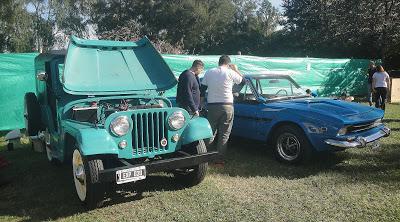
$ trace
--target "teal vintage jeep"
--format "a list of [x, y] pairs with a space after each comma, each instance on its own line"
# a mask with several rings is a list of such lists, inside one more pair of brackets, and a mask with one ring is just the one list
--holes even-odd
[[186, 185], [196, 185], [203, 180], [207, 170], [207, 163], [219, 157], [217, 152], [207, 152], [203, 140], [212, 136], [211, 126], [205, 118], [191, 116], [183, 109], [171, 106], [171, 102], [167, 97], [163, 96], [163, 92], [175, 86], [177, 81], [169, 67], [147, 38], [134, 42], [105, 41], [101, 40], [86, 40], [72, 37], [67, 51], [55, 51], [38, 55], [35, 60], [36, 79], [36, 93], [30, 92], [25, 95], [25, 116], [26, 130], [34, 144], [42, 146], [46, 151], [49, 162], [72, 162], [72, 170], [76, 191], [80, 201], [90, 207], [101, 206], [108, 186], [112, 184], [121, 184], [145, 179], [149, 173], [161, 171], [173, 172], [178, 180]]

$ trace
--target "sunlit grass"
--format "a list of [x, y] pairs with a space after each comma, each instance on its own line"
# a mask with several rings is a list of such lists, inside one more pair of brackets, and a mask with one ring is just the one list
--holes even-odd
[[1, 142], [0, 155], [6, 157], [12, 164], [0, 172], [12, 181], [9, 185], [0, 187], [0, 221], [48, 220], [71, 221], [282, 221], [400, 221], [400, 215], [400, 132], [400, 105], [389, 105], [384, 119], [396, 119], [387, 123], [393, 129], [391, 137], [382, 139], [382, 149], [376, 151], [368, 149], [354, 149], [339, 153], [320, 155], [313, 163], [303, 166], [288, 166], [275, 161], [265, 145], [251, 141], [235, 140], [230, 145], [226, 168], [210, 168], [208, 176], [203, 183], [195, 187], [186, 189], [176, 184], [170, 174], [156, 174], [139, 183], [121, 188], [119, 194], [113, 195], [111, 201], [105, 207], [91, 211], [86, 211], [75, 196], [70, 166], [55, 167], [48, 163], [44, 154], [32, 152], [29, 145], [19, 145], [13, 152], [6, 151], [5, 143]]

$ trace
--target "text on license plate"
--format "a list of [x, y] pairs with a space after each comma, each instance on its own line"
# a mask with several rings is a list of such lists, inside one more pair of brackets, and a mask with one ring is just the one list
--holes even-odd
[[141, 166], [137, 167], [121, 170], [116, 171], [116, 182], [117, 184], [121, 184], [135, 181], [142, 180], [146, 178], [146, 170], [145, 166]]

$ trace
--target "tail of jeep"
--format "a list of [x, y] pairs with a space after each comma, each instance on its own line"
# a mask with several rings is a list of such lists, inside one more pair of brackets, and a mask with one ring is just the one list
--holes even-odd
[[145, 179], [148, 174], [161, 171], [172, 172], [179, 182], [189, 186], [196, 185], [204, 179], [207, 169], [207, 162], [218, 159], [218, 152], [207, 152], [204, 140], [213, 136], [207, 119], [190, 116], [184, 109], [172, 107], [170, 99], [162, 95], [164, 91], [173, 88], [176, 84], [176, 79], [166, 63], [147, 38], [134, 42], [126, 42], [95, 40], [85, 40], [72, 37], [67, 51], [50, 52], [41, 54], [35, 59], [36, 81], [36, 92], [27, 93], [25, 97], [25, 111], [26, 129], [34, 144], [43, 146], [50, 162], [57, 163], [61, 162], [72, 163], [72, 172], [77, 195], [80, 201], [92, 208], [101, 205], [109, 187], [116, 187], [112, 184], [123, 184]]

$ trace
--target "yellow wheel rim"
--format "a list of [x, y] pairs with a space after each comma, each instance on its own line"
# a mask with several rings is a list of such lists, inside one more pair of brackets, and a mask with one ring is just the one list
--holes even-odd
[[72, 164], [73, 168], [73, 175], [76, 191], [80, 200], [84, 202], [86, 198], [87, 184], [85, 170], [85, 169], [82, 157], [79, 151], [76, 148], [73, 154]]

